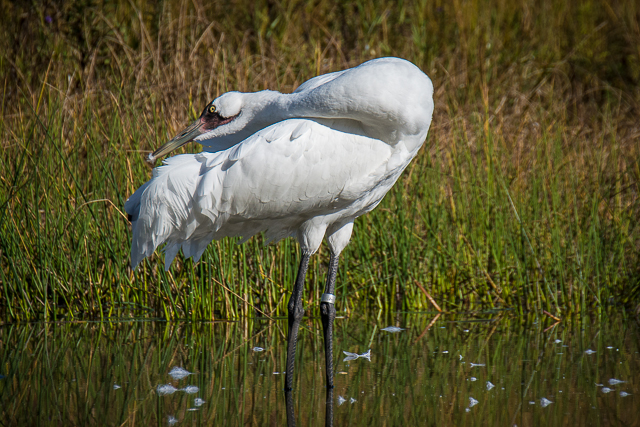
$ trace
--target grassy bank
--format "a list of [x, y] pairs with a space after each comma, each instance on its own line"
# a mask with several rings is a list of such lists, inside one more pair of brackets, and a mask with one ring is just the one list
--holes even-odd
[[[155, 255], [134, 273], [129, 267], [130, 229], [122, 210], [125, 199], [151, 175], [142, 155], [161, 144], [196, 116], [204, 104], [227, 90], [251, 91], [269, 88], [287, 92], [314, 75], [352, 66], [374, 57], [392, 55], [410, 59], [428, 73], [435, 85], [436, 111], [425, 147], [382, 203], [372, 214], [357, 220], [353, 240], [345, 252], [338, 284], [338, 309], [431, 310], [430, 295], [444, 311], [507, 306], [517, 311], [544, 310], [558, 316], [611, 305], [636, 310], [640, 299], [640, 125], [640, 28], [640, 9], [631, 2], [611, 4], [594, 0], [570, 6], [560, 1], [495, 2], [491, 7], [474, 2], [376, 2], [337, 6], [328, 1], [275, 3], [240, 1], [230, 3], [178, 1], [154, 5], [141, 2], [85, 2], [21, 6], [0, 4], [0, 73], [2, 88], [0, 111], [0, 308], [4, 321], [135, 316], [197, 319], [244, 315], [283, 315], [297, 265], [297, 246], [290, 240], [266, 247], [258, 237], [239, 247], [232, 239], [212, 243], [197, 266], [180, 258], [167, 274], [162, 267], [162, 255]], [[304, 304], [316, 310], [329, 257], [326, 248], [311, 263]], [[200, 150], [196, 144], [188, 144], [186, 152]]]

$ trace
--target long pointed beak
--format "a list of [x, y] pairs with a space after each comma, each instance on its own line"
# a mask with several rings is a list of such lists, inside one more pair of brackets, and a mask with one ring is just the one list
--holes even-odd
[[201, 119], [198, 119], [179, 134], [156, 150], [147, 157], [147, 161], [151, 163], [157, 159], [184, 145], [203, 133], [201, 128], [204, 124]]

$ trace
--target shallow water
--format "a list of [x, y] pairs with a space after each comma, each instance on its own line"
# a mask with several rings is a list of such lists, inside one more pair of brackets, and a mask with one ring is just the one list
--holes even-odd
[[[546, 319], [526, 320], [501, 312], [470, 315], [398, 314], [391, 318], [337, 318], [334, 351], [336, 386], [331, 398], [334, 426], [453, 425], [640, 425], [640, 331], [636, 322], [582, 318], [553, 325]], [[6, 325], [0, 328], [0, 391], [1, 425], [287, 425], [284, 386], [286, 320], [236, 322], [194, 323], [134, 321], [113, 323], [79, 323]], [[320, 319], [305, 319], [301, 328], [292, 408], [298, 425], [325, 425], [326, 404], [322, 334]], [[350, 360], [346, 352], [361, 355], [371, 349], [369, 361], [365, 356]], [[383, 331], [389, 325], [407, 329]]]

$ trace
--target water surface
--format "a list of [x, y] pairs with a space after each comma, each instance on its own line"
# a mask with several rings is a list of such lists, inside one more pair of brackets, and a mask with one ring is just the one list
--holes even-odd
[[[455, 425], [640, 425], [640, 333], [637, 323], [618, 319], [584, 318], [553, 324], [549, 319], [521, 319], [504, 312], [452, 316], [432, 313], [398, 313], [386, 318], [353, 316], [336, 320], [335, 355], [336, 385], [332, 398], [334, 426]], [[284, 388], [286, 320], [264, 321], [247, 319], [235, 322], [187, 323], [154, 321], [6, 325], [0, 328], [0, 401], [2, 425], [287, 425]], [[298, 425], [325, 425], [326, 402], [322, 332], [319, 319], [304, 319], [299, 340], [293, 407]], [[370, 356], [350, 360], [343, 352], [362, 354], [371, 349]]]

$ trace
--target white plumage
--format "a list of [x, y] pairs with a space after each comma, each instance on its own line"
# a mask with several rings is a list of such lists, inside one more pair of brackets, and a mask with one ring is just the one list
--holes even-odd
[[150, 156], [151, 161], [172, 149], [194, 139], [206, 147], [204, 152], [171, 157], [153, 171], [152, 179], [139, 188], [124, 205], [131, 218], [133, 230], [131, 261], [134, 268], [160, 245], [165, 244], [165, 266], [167, 270], [180, 248], [184, 255], [197, 261], [211, 240], [229, 236], [241, 236], [245, 239], [263, 231], [271, 242], [293, 235], [300, 242], [303, 253], [315, 253], [325, 235], [333, 255], [338, 255], [349, 241], [354, 219], [371, 210], [379, 203], [424, 142], [430, 125], [433, 109], [433, 87], [428, 77], [410, 62], [396, 58], [380, 58], [354, 68], [316, 77], [304, 83], [291, 95], [267, 90], [253, 93], [230, 92], [215, 99], [190, 128]]

